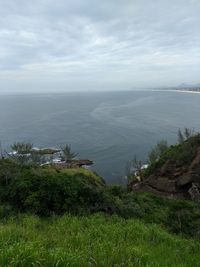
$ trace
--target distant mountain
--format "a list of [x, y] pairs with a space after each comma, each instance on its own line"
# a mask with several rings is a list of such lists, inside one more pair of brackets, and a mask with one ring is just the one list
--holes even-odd
[[176, 87], [179, 88], [184, 88], [182, 89], [189, 88], [193, 88], [200, 87], [200, 83], [194, 84], [181, 83], [181, 84]]

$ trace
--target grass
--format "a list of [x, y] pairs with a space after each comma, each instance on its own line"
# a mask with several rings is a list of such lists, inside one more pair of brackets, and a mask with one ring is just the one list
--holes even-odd
[[65, 215], [62, 217], [52, 217], [48, 219], [42, 219], [38, 217], [30, 215], [22, 215], [17, 218], [11, 218], [0, 224], [0, 266], [19, 267], [39, 266], [46, 267], [59, 267], [74, 266], [87, 267], [92, 266], [105, 267], [109, 266], [142, 267], [199, 267], [200, 257], [200, 245], [197, 241], [184, 239], [168, 233], [157, 225], [145, 224], [140, 221], [131, 219], [125, 220], [116, 216], [105, 216], [98, 214], [87, 217], [80, 217]]
[[82, 168], [68, 168], [70, 169], [64, 168], [66, 169], [61, 169], [60, 172], [67, 175], [68, 176], [73, 176], [77, 175], [78, 177], [78, 175], [88, 178], [90, 182], [97, 184], [95, 185], [100, 186], [105, 185], [105, 183], [101, 177], [95, 173], [93, 171]]

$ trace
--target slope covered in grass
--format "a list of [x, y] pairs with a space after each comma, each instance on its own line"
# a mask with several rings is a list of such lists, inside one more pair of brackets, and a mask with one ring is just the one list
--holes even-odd
[[188, 201], [174, 200], [148, 194], [139, 194], [127, 192], [126, 188], [119, 186], [106, 186], [102, 178], [90, 171], [83, 169], [58, 169], [51, 167], [43, 168], [35, 166], [20, 166], [8, 160], [0, 160], [0, 218], [4, 218], [17, 213], [23, 213], [36, 214], [43, 217], [54, 215], [62, 215], [66, 213], [76, 215], [87, 215], [99, 212], [103, 212], [107, 214], [115, 214], [127, 219], [133, 218], [142, 220], [148, 223], [156, 223], [161, 225], [173, 233], [177, 233], [200, 240], [200, 203]]
[[200, 244], [195, 241], [182, 239], [182, 238], [169, 234], [158, 226], [145, 224], [137, 220], [125, 220], [115, 216], [94, 215], [89, 217], [75, 217], [71, 216], [55, 217], [47, 220], [43, 220], [33, 216], [24, 215], [14, 220], [10, 219], [4, 224], [0, 223], [0, 260], [1, 266], [18, 266], [22, 267], [37, 266], [51, 267], [52, 266], [78, 266], [83, 267], [94, 266], [103, 267], [107, 266], [168, 267], [166, 266], [175, 267], [195, 267], [199, 266], [200, 258]]

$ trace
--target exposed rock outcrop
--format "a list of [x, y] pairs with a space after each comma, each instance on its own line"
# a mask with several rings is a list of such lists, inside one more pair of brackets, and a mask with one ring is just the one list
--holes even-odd
[[[137, 182], [135, 181], [129, 184], [129, 188], [135, 192], [149, 192], [157, 194], [162, 195], [178, 198], [191, 199], [196, 200], [200, 200], [200, 135], [186, 142], [188, 143], [170, 148], [173, 153], [162, 158], [162, 161], [158, 162], [152, 170], [144, 176], [141, 182]], [[186, 149], [191, 149], [191, 158], [188, 154], [190, 151]], [[184, 158], [187, 153], [187, 160]], [[176, 151], [176, 157], [175, 154]]]
[[66, 161], [50, 164], [51, 165], [56, 166], [56, 167], [61, 169], [66, 168], [79, 168], [84, 167], [86, 168], [91, 166], [92, 164], [93, 166], [93, 161], [86, 159], [82, 159], [78, 160], [69, 160], [65, 162]]

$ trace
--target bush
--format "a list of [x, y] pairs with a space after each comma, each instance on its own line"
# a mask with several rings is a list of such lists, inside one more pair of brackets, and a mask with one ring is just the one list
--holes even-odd
[[164, 152], [168, 149], [168, 146], [167, 141], [163, 140], [161, 140], [161, 141], [157, 143], [155, 147], [153, 148], [152, 149], [149, 154], [148, 156], [149, 160], [149, 162], [150, 164], [158, 160], [159, 160], [159, 159]]
[[47, 215], [53, 212], [59, 214], [66, 212], [73, 212], [75, 213], [82, 209], [86, 210], [91, 209], [95, 206], [97, 202], [102, 203], [105, 198], [101, 190], [104, 186], [102, 179], [91, 172], [86, 170], [77, 169], [75, 170], [71, 169], [57, 170], [53, 168], [41, 168], [37, 167], [33, 168], [29, 167], [20, 167], [6, 160], [0, 162], [0, 201], [3, 203], [8, 203], [13, 206], [17, 210], [23, 212], [30, 212], [42, 215]]
[[14, 215], [15, 213], [12, 206], [8, 204], [3, 204], [5, 205], [0, 205], [0, 219], [4, 219]]
[[68, 213], [80, 215], [87, 215], [91, 213], [102, 212], [110, 215], [115, 214], [125, 218], [139, 218], [147, 223], [155, 223], [166, 227], [169, 231], [191, 237], [200, 238], [200, 203], [196, 203], [187, 201], [174, 200], [149, 194], [144, 194], [129, 193], [124, 187], [118, 186], [105, 186], [103, 179], [91, 172], [83, 169], [69, 169], [57, 170], [53, 168], [23, 167], [16, 165], [8, 160], [0, 160], [0, 218], [6, 218], [11, 214], [20, 212], [37, 214], [43, 216], [48, 216], [54, 214], [59, 214]]

